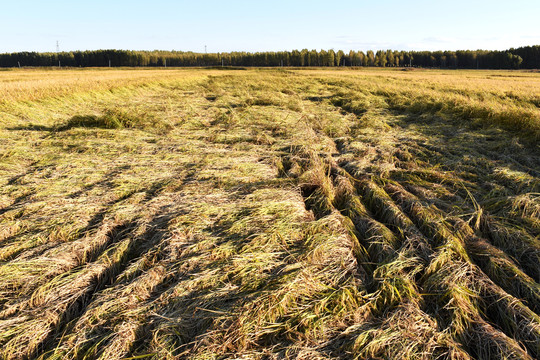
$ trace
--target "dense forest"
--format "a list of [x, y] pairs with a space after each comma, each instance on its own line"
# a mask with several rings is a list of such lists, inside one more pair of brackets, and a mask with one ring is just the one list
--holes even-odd
[[313, 50], [308, 49], [276, 52], [258, 52], [202, 53], [175, 51], [140, 51], [118, 50], [102, 50], [49, 53], [25, 52], [0, 54], [0, 67], [22, 67], [53, 66], [82, 67], [115, 67], [124, 66], [133, 67], [148, 66], [152, 67], [225, 66], [247, 66], [266, 67], [289, 66], [299, 67], [310, 66], [365, 66], [388, 67], [418, 67], [484, 69], [527, 69], [540, 68], [540, 45], [536, 45], [501, 51], [472, 50], [454, 51], [403, 51], [385, 50], [361, 52], [355, 51]]

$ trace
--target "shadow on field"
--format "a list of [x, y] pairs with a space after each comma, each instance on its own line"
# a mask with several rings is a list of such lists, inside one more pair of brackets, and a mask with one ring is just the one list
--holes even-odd
[[55, 131], [55, 127], [53, 126], [49, 126], [34, 124], [26, 124], [28, 125], [24, 125], [12, 127], [7, 128], [7, 130], [16, 131], [43, 131], [50, 132]]
[[8, 128], [8, 130], [38, 131], [57, 132], [65, 131], [69, 130], [73, 128], [103, 128], [105, 129], [116, 128], [120, 127], [113, 124], [104, 116], [99, 117], [95, 115], [77, 115], [69, 119], [66, 123], [62, 125], [46, 126], [44, 125], [30, 124]]
[[[145, 256], [149, 255], [149, 260], [158, 261], [160, 255], [154, 254], [156, 246], [160, 246], [167, 237], [169, 222], [183, 212], [172, 209], [170, 204], [166, 204], [157, 209], [153, 217], [147, 221], [140, 218], [136, 218], [126, 223], [113, 228], [111, 232], [111, 238], [106, 248], [102, 249], [87, 260], [98, 263], [102, 254], [113, 249], [122, 242], [127, 242], [127, 247], [123, 255], [116, 260], [111, 255], [111, 260], [106, 269], [99, 276], [92, 278], [93, 283], [83, 292], [71, 298], [71, 303], [60, 316], [58, 323], [51, 331], [40, 347], [46, 350], [51, 351], [62, 343], [62, 337], [73, 332], [77, 323], [75, 319], [83, 318], [87, 312], [93, 310], [93, 302], [98, 301], [100, 292], [104, 289], [124, 285], [126, 283], [118, 283], [118, 279], [131, 264]], [[151, 295], [156, 298], [169, 286], [168, 282], [174, 280], [169, 276], [165, 276], [159, 281]], [[107, 341], [100, 343], [100, 348], [93, 348], [94, 341], [87, 341], [78, 351], [91, 353], [106, 348]], [[100, 337], [105, 332], [114, 332], [114, 328], [107, 322], [100, 326], [96, 326], [91, 330]], [[145, 232], [139, 233], [141, 223], [145, 224]], [[139, 278], [133, 275], [128, 281], [134, 282]], [[145, 270], [141, 269], [135, 274], [139, 275]], [[86, 266], [91, 268], [92, 263], [88, 262]], [[93, 222], [99, 220], [94, 218]]]
[[[457, 121], [443, 119], [436, 116], [422, 116], [409, 115], [400, 118], [396, 124], [405, 129], [417, 132], [425, 136], [426, 140], [422, 142], [415, 140], [417, 147], [428, 149], [424, 154], [418, 153], [426, 161], [433, 163], [440, 163], [446, 170], [455, 171], [466, 169], [483, 177], [492, 175], [499, 169], [507, 169], [511, 171], [516, 171], [535, 177], [540, 176], [540, 158], [539, 145], [534, 142], [518, 137], [510, 132], [496, 128], [474, 123], [461, 123]], [[517, 183], [511, 184], [507, 182], [505, 186], [524, 188], [519, 183], [519, 179], [515, 179]]]
[[[208, 254], [201, 250], [185, 251], [193, 245], [191, 241], [177, 248], [175, 254], [157, 253], [149, 257], [155, 264], [162, 264], [168, 267], [167, 275], [158, 281], [144, 303], [154, 310], [147, 314], [148, 320], [143, 321], [137, 329], [136, 338], [128, 351], [129, 356], [138, 356], [137, 347], [153, 338], [160, 346], [166, 346], [176, 356], [181, 357], [187, 354], [200, 343], [210, 339], [217, 333], [235, 331], [235, 316], [222, 316], [226, 314], [236, 314], [244, 305], [257, 300], [261, 296], [263, 287], [267, 291], [277, 288], [282, 278], [286, 277], [294, 270], [282, 271], [286, 265], [284, 259], [275, 259], [277, 265], [264, 271], [257, 279], [257, 283], [245, 284], [240, 273], [231, 272], [227, 274], [218, 282], [211, 281], [183, 294], [174, 296], [170, 295], [182, 282], [204, 277], [211, 273], [224, 272], [236, 259], [241, 250], [252, 241], [251, 235], [231, 233], [234, 222], [227, 222], [217, 227], [209, 227], [204, 230], [218, 240], [211, 248], [222, 246], [234, 248], [231, 255]], [[135, 229], [131, 232], [136, 238], [126, 259], [109, 278], [108, 282], [95, 288], [94, 294], [111, 284], [119, 286], [115, 281], [129, 263], [147, 254], [152, 255], [157, 247], [164, 249], [168, 247], [166, 238], [172, 221], [180, 215], [186, 214], [185, 209], [179, 209], [166, 205], [158, 210], [142, 235], [135, 235]], [[83, 335], [89, 339], [108, 339], [100, 343], [100, 348], [96, 348], [93, 340], [87, 342], [79, 351], [89, 356], [95, 356], [110, 344], [109, 336], [117, 331], [114, 321], [101, 324]], [[73, 331], [69, 319], [84, 317], [88, 309], [92, 309], [91, 299], [79, 304], [73, 316], [62, 320], [66, 325], [54, 333], [55, 336]], [[285, 334], [283, 339], [260, 338], [261, 342], [275, 345], [279, 342], [286, 343]], [[249, 216], [251, 210], [242, 208], [236, 216]], [[137, 277], [132, 275], [128, 282], [137, 282]], [[302, 244], [298, 244], [294, 250], [301, 251]], [[283, 257], [291, 256], [291, 252], [287, 252]], [[119, 320], [126, 321], [121, 315]], [[49, 342], [49, 349], [54, 345]], [[95, 294], [92, 299], [98, 299]], [[195, 237], [192, 241], [198, 241]]]
[[[51, 165], [37, 166], [38, 161], [34, 161], [29, 167], [26, 171], [22, 173], [9, 178], [6, 185], [18, 185], [21, 180], [27, 176], [38, 174], [43, 171], [53, 167]], [[12, 210], [19, 208], [26, 204], [28, 199], [31, 198], [32, 192], [28, 192], [15, 198], [11, 204], [7, 206], [0, 209], [0, 215]]]
[[[182, 265], [183, 270], [172, 275], [174, 280], [170, 284], [170, 290], [183, 282], [188, 283], [195, 280], [202, 282], [196, 288], [176, 296], [165, 297], [163, 302], [158, 302], [140, 341], [151, 336], [163, 348], [167, 348], [173, 356], [181, 358], [191, 352], [201, 344], [209, 344], [218, 338], [217, 345], [226, 347], [222, 338], [241, 330], [242, 317], [237, 315], [246, 311], [244, 307], [251, 303], [256, 303], [267, 293], [279, 288], [280, 284], [296, 269], [283, 270], [287, 264], [286, 258], [300, 253], [304, 247], [303, 243], [292, 244], [290, 250], [272, 259], [275, 264], [265, 269], [254, 279], [250, 277], [250, 281], [246, 282], [245, 274], [234, 270], [234, 264], [244, 254], [249, 256], [249, 245], [253, 242], [257, 229], [247, 233], [235, 233], [235, 228], [239, 225], [233, 220], [228, 220], [218, 225], [205, 228], [204, 232], [215, 239], [210, 253], [201, 252], [181, 254], [174, 262]], [[259, 337], [257, 341], [274, 345], [287, 342], [285, 333], [281, 339]], [[234, 217], [238, 219], [248, 217], [258, 209], [244, 208], [237, 211]], [[203, 279], [210, 274], [221, 274], [221, 276], [210, 275], [206, 284]], [[130, 356], [137, 356], [146, 354], [134, 352]], [[227, 254], [223, 255], [219, 249], [227, 249]], [[169, 289], [161, 289], [162, 294]], [[201, 263], [201, 256], [205, 261]]]
[[325, 100], [329, 100], [335, 97], [334, 95], [328, 95], [324, 96], [323, 95], [319, 96], [309, 96], [305, 98], [307, 100], [318, 103], [322, 102]]
[[94, 114], [82, 115], [76, 115], [70, 118], [63, 124], [61, 124], [50, 126], [30, 124], [8, 128], [8, 130], [40, 131], [57, 132], [67, 131], [74, 128], [88, 128], [111, 129], [133, 128], [138, 127], [140, 128], [155, 127], [160, 124], [150, 117], [140, 117], [139, 115], [119, 109], [106, 109], [104, 114], [99, 116]]

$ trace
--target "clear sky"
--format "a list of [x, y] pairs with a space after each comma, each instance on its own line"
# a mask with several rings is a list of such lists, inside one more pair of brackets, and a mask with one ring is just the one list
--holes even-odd
[[0, 52], [31, 51], [55, 51], [58, 40], [61, 51], [102, 49], [165, 50], [204, 51], [206, 44], [208, 52], [243, 51], [268, 51], [302, 49], [369, 50], [387, 49], [402, 50], [504, 49], [528, 45], [540, 45], [540, 0], [446, 0], [386, 0], [382, 1], [346, 0], [327, 1], [283, 0], [253, 1], [235, 0], [177, 0], [96, 0], [90, 1], [68, 0], [0, 0]]

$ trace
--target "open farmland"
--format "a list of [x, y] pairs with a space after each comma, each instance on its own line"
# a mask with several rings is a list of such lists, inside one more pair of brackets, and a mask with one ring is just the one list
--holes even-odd
[[194, 69], [132, 70], [0, 70], [0, 359], [225, 359], [540, 359], [540, 73], [520, 71], [364, 70], [313, 70], [277, 69], [227, 70]]

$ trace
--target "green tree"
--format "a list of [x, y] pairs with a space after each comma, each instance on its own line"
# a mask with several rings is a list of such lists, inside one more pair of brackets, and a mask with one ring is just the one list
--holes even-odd
[[387, 50], [386, 53], [386, 63], [389, 65], [387, 66], [392, 66], [396, 65], [394, 63], [395, 59], [392, 50]]
[[386, 66], [387, 61], [386, 56], [386, 52], [379, 50], [378, 50], [375, 55], [375, 66], [384, 67]]
[[335, 53], [333, 49], [330, 49], [327, 53], [327, 65], [325, 66], [334, 66], [335, 64]]
[[344, 65], [345, 55], [343, 51], [341, 50], [339, 50], [335, 55], [335, 64], [336, 66], [340, 66]]
[[316, 50], [311, 50], [309, 53], [309, 58], [308, 56], [309, 61], [308, 62], [308, 66], [319, 66], [319, 56]]
[[367, 51], [367, 66], [375, 66], [375, 56], [373, 51], [372, 50], [368, 50], [370, 51]]

